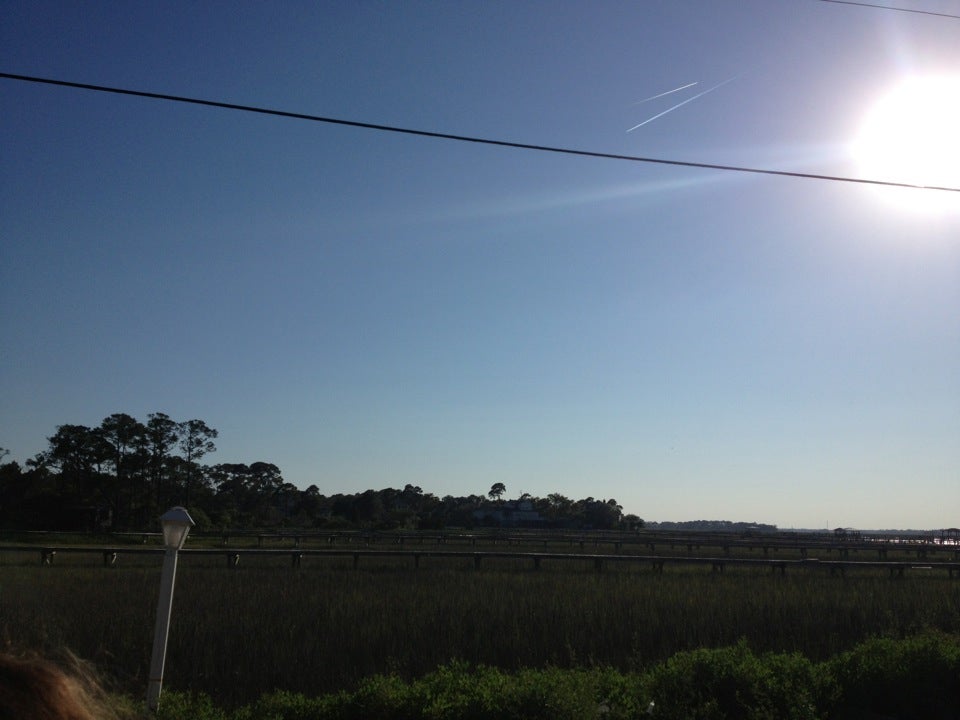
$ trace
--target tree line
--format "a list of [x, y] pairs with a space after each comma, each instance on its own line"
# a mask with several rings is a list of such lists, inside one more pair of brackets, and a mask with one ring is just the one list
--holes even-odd
[[356, 493], [324, 495], [315, 484], [302, 490], [285, 481], [278, 466], [268, 462], [207, 464], [203, 462], [216, 451], [217, 431], [201, 419], [178, 421], [161, 412], [154, 412], [143, 422], [125, 413], [112, 413], [96, 427], [72, 424], [58, 425], [45, 450], [23, 463], [1, 461], [9, 452], [0, 448], [0, 526], [9, 529], [78, 530], [92, 531], [155, 530], [159, 514], [174, 504], [186, 506], [201, 529], [277, 527], [328, 529], [439, 529], [447, 527], [499, 526], [613, 529], [642, 527], [643, 521], [635, 515], [625, 515], [616, 500], [587, 498], [576, 501], [555, 492], [541, 499], [525, 493], [515, 500], [502, 500], [507, 486], [495, 481], [487, 494], [439, 497], [409, 483], [403, 489], [387, 488]]

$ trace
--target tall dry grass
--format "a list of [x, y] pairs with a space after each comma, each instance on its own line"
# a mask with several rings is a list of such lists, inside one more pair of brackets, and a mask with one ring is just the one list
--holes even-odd
[[[246, 702], [275, 687], [312, 694], [352, 687], [362, 678], [379, 672], [418, 677], [455, 658], [513, 670], [523, 667], [608, 665], [622, 669], [643, 669], [682, 650], [733, 644], [743, 637], [755, 651], [800, 651], [815, 661], [836, 654], [869, 637], [879, 635], [901, 636], [928, 628], [960, 633], [960, 581], [937, 575], [891, 579], [884, 573], [866, 572], [841, 577], [805, 570], [781, 576], [737, 567], [717, 575], [701, 568], [670, 568], [661, 576], [640, 565], [614, 565], [598, 574], [589, 565], [545, 563], [541, 571], [510, 561], [489, 562], [477, 571], [469, 559], [424, 559], [418, 571], [398, 560], [364, 560], [356, 571], [350, 559], [305, 558], [299, 570], [278, 558], [245, 558], [238, 568], [228, 569], [220, 558], [182, 557], [177, 581], [165, 679], [167, 688], [204, 691], [226, 703]], [[145, 557], [110, 569], [67, 557], [50, 568], [0, 559], [0, 632], [5, 643], [36, 648], [65, 646], [93, 661], [134, 693], [145, 687], [159, 579], [160, 557]]]

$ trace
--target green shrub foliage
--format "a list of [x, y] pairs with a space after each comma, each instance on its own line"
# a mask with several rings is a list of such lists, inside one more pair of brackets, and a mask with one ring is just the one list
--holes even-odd
[[355, 690], [311, 698], [296, 693], [278, 692], [264, 695], [256, 702], [230, 712], [217, 708], [208, 697], [173, 692], [163, 695], [159, 720], [190, 717], [196, 720], [550, 720], [874, 720], [960, 720], [960, 637], [928, 633], [902, 639], [873, 639], [822, 663], [814, 663], [800, 654], [754, 653], [744, 641], [724, 648], [682, 652], [642, 673], [623, 673], [607, 668], [559, 669], [524, 669], [511, 673], [495, 668], [453, 662], [409, 683], [388, 674], [365, 679]]
[[745, 720], [812, 720], [818, 717], [816, 707], [820, 692], [813, 664], [801, 655], [770, 654], [757, 657], [742, 640], [735, 646], [718, 649], [704, 649], [679, 653], [649, 672], [646, 685], [654, 703], [656, 717], [681, 719], [694, 717], [706, 720], [720, 720], [724, 718], [741, 718]]
[[871, 639], [825, 663], [826, 675], [835, 682], [832, 718], [851, 720], [866, 717], [871, 713], [878, 717], [892, 717], [901, 720], [947, 720], [960, 717], [960, 641], [941, 635], [928, 634], [899, 640], [884, 638]]

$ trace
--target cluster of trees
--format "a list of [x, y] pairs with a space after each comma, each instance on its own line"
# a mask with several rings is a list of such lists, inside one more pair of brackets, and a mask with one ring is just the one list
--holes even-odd
[[[311, 510], [314, 525], [326, 527], [368, 527], [382, 529], [441, 529], [446, 527], [469, 528], [478, 526], [495, 527], [525, 527], [591, 529], [635, 529], [643, 527], [643, 520], [635, 515], [624, 515], [622, 508], [615, 499], [595, 499], [591, 497], [575, 501], [555, 492], [542, 498], [525, 493], [515, 500], [507, 501], [501, 499], [507, 488], [501, 483], [494, 483], [487, 495], [451, 496], [439, 497], [408, 483], [402, 490], [391, 488], [368, 490], [359, 494], [338, 494], [328, 497], [316, 493]], [[304, 491], [307, 495], [315, 490], [315, 485]]]
[[647, 525], [648, 529], [694, 532], [733, 532], [742, 534], [759, 533], [770, 533], [778, 531], [778, 527], [772, 524], [728, 521], [722, 520], [696, 520], [690, 521], [672, 522], [668, 521], [660, 522], [652, 522]]
[[0, 448], [0, 525], [5, 528], [29, 529], [124, 530], [155, 529], [157, 517], [171, 505], [185, 505], [201, 528], [293, 527], [304, 528], [374, 528], [378, 529], [495, 526], [499, 525], [609, 529], [642, 527], [643, 521], [633, 515], [624, 516], [617, 500], [571, 499], [555, 493], [541, 499], [524, 493], [515, 501], [501, 500], [507, 489], [503, 483], [494, 483], [486, 495], [438, 497], [414, 485], [350, 494], [323, 495], [315, 484], [303, 490], [285, 481], [278, 466], [268, 462], [204, 464], [203, 460], [215, 451], [218, 432], [199, 419], [177, 422], [162, 412], [149, 414], [145, 423], [123, 412], [106, 416], [99, 426], [60, 425], [48, 440], [48, 448], [23, 464], [2, 461], [7, 452]]
[[[97, 427], [70, 424], [60, 425], [48, 440], [48, 448], [26, 462], [24, 468], [14, 461], [0, 465], [0, 520], [4, 527], [55, 529], [152, 529], [159, 514], [173, 504], [194, 508], [203, 521], [208, 523], [210, 510], [227, 519], [240, 512], [257, 512], [252, 499], [282, 490], [285, 484], [278, 468], [269, 463], [206, 465], [200, 461], [216, 450], [217, 431], [198, 418], [179, 422], [159, 412], [149, 414], [145, 423], [125, 413], [115, 413], [105, 418]], [[8, 452], [0, 449], [0, 459]]]

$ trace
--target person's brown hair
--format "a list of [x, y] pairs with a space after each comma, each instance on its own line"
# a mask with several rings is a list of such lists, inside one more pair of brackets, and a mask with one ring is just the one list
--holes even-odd
[[68, 652], [61, 664], [36, 656], [19, 656], [7, 653], [0, 653], [0, 720], [113, 720], [118, 717], [104, 702], [105, 697], [91, 670]]

